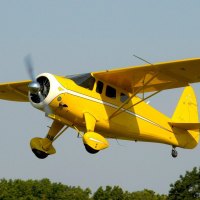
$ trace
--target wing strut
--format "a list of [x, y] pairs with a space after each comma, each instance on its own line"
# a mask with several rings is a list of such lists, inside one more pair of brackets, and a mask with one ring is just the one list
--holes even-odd
[[[113, 113], [111, 115], [109, 118], [109, 120], [118, 115], [119, 111], [122, 109], [124, 113], [124, 109], [123, 109], [125, 105], [129, 103], [132, 99], [134, 97], [142, 90], [144, 90], [145, 86], [146, 86], [157, 76], [159, 72], [156, 72], [146, 83], [142, 82], [144, 83], [142, 87], [138, 88], [123, 104]], [[151, 95], [148, 97], [149, 98], [154, 95]], [[141, 100], [143, 101], [147, 99], [147, 98], [144, 99]], [[159, 92], [161, 92], [159, 91], [157, 92], [155, 93], [157, 94]], [[125, 110], [127, 110], [126, 108]]]
[[159, 90], [161, 91], [158, 91], [142, 99], [136, 103], [132, 105], [127, 108], [123, 108], [120, 110], [118, 110], [118, 112], [114, 111], [116, 112], [111, 115], [112, 117], [108, 118], [111, 119], [117, 116], [126, 111], [135, 106], [144, 101], [157, 94], [161, 92], [163, 90]]
[[[128, 110], [133, 107], [146, 100], [159, 93], [164, 90], [165, 90], [165, 88], [162, 90], [158, 90], [160, 91], [155, 92], [152, 94], [142, 99], [136, 103], [132, 105], [127, 108], [120, 108], [121, 109], [118, 108], [109, 118], [109, 119], [113, 118], [126, 111], [127, 110]], [[124, 103], [123, 102], [123, 107], [124, 107]], [[170, 85], [173, 83], [169, 84]]]

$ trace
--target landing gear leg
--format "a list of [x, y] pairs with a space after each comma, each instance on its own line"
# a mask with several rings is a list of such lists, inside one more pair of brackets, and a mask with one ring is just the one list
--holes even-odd
[[104, 149], [108, 147], [109, 145], [108, 141], [102, 136], [94, 131], [96, 122], [96, 119], [92, 114], [88, 113], [84, 113], [85, 122], [86, 124], [86, 128], [87, 132], [83, 135], [83, 141], [86, 151], [92, 154], [95, 154], [99, 152], [99, 151]]
[[[86, 125], [87, 132], [93, 132], [95, 128], [96, 120], [92, 115], [88, 113], [84, 113], [84, 114]], [[85, 148], [88, 153], [95, 154], [98, 152], [100, 151], [93, 148], [84, 141], [84, 135], [83, 137], [83, 141]]]
[[176, 158], [178, 156], [178, 152], [176, 150], [174, 146], [172, 149], [172, 150], [171, 154], [173, 158]]
[[53, 122], [46, 137], [48, 139], [53, 142], [58, 136], [59, 135], [61, 135], [59, 133], [64, 126], [64, 125], [57, 121], [53, 121]]

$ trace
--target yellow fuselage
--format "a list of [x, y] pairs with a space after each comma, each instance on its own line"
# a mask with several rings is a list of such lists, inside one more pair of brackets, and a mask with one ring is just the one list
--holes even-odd
[[[199, 133], [195, 131], [188, 131], [173, 127], [168, 123], [172, 120], [143, 101], [130, 109], [129, 107], [141, 100], [140, 98], [135, 96], [125, 105], [120, 114], [110, 119], [108, 118], [123, 104], [120, 100], [120, 94], [123, 92], [128, 96], [132, 95], [115, 87], [117, 92], [116, 98], [110, 98], [105, 95], [105, 86], [101, 95], [96, 90], [97, 80], [95, 81], [94, 88], [91, 90], [79, 86], [69, 79], [56, 76], [55, 77], [60, 84], [60, 94], [54, 98], [50, 105], [56, 115], [66, 119], [66, 123], [71, 122], [67, 125], [74, 124], [80, 130], [84, 132], [86, 131], [86, 126], [84, 118], [84, 113], [90, 113], [96, 119], [95, 130], [98, 133], [107, 138], [122, 139], [126, 140], [143, 141], [162, 143], [171, 145], [175, 147], [190, 148], [194, 148], [198, 142]], [[124, 109], [129, 108], [128, 110], [124, 110]]]

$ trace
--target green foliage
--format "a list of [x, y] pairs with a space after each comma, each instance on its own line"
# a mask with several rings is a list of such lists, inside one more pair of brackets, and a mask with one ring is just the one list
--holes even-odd
[[197, 169], [196, 167], [190, 172], [186, 172], [185, 176], [180, 176], [180, 179], [175, 182], [175, 183], [170, 185], [171, 188], [169, 192], [168, 200], [200, 200], [200, 168]]
[[43, 179], [39, 181], [33, 180], [24, 181], [20, 180], [10, 180], [8, 181], [4, 179], [3, 178], [0, 182], [0, 200], [17, 200], [15, 199], [22, 200], [89, 200], [91, 192], [89, 188], [84, 190], [79, 187], [69, 187], [64, 185], [60, 183], [52, 183], [47, 179]]
[[167, 198], [167, 196], [163, 195], [155, 194], [155, 192], [150, 190], [146, 190], [146, 189], [142, 191], [134, 192], [130, 193], [126, 191], [124, 193], [123, 191], [120, 187], [116, 186], [113, 187], [107, 186], [104, 191], [102, 187], [101, 187], [95, 192], [93, 196], [93, 200], [166, 200]]
[[91, 196], [91, 190], [87, 188], [85, 190], [79, 187], [73, 187], [64, 185], [60, 183], [51, 183], [49, 179], [35, 180], [29, 180], [25, 181], [21, 180], [12, 180], [0, 179], [0, 200], [56, 200], [200, 200], [200, 168], [195, 167], [191, 172], [187, 171], [185, 176], [180, 176], [180, 179], [175, 182], [175, 183], [170, 185], [171, 188], [168, 196], [156, 194], [154, 191], [145, 189], [141, 191], [132, 192], [124, 191], [118, 186], [110, 187], [112, 186], [106, 186], [105, 189], [103, 187], [99, 187], [95, 193]]
[[123, 194], [124, 194], [122, 189], [120, 187], [116, 186], [113, 187], [113, 188], [109, 186], [108, 185], [104, 191], [102, 187], [101, 187], [94, 193], [93, 198], [95, 200], [122, 200], [123, 198]]
[[129, 193], [127, 198], [124, 199], [126, 200], [166, 200], [167, 198], [167, 196], [163, 195], [156, 194], [154, 191], [145, 189], [146, 190], [130, 193]]
[[21, 180], [10, 180], [0, 179], [0, 200], [17, 200], [15, 199], [22, 200], [166, 200], [166, 196], [161, 196], [150, 190], [146, 190], [137, 192], [130, 193], [126, 191], [125, 192], [118, 186], [113, 186], [115, 187], [108, 186], [104, 189], [101, 187], [99, 187], [92, 197], [91, 194], [91, 190], [87, 188], [84, 190], [79, 187], [71, 187], [64, 185], [60, 183], [51, 183], [49, 179], [35, 180], [29, 180], [25, 181]]

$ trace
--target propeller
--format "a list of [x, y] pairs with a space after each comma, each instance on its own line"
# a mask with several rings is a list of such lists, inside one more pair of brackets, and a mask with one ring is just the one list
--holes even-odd
[[38, 96], [40, 101], [42, 104], [42, 106], [46, 116], [49, 116], [47, 115], [52, 114], [52, 111], [48, 104], [47, 105], [44, 101], [44, 99], [47, 97], [43, 95], [42, 90], [46, 89], [44, 85], [41, 85], [41, 83], [37, 81], [36, 77], [35, 76], [33, 64], [32, 60], [31, 55], [27, 55], [24, 60], [25, 61], [25, 65], [28, 73], [32, 81], [33, 82], [29, 83], [28, 87], [30, 92], [31, 93], [29, 94], [36, 95]]
[[32, 81], [33, 82], [29, 83], [28, 87], [30, 92], [34, 94], [38, 94], [41, 88], [40, 84], [37, 81], [35, 77], [33, 65], [33, 63], [30, 55], [27, 55], [24, 60], [25, 60], [25, 64], [27, 69], [27, 71]]

